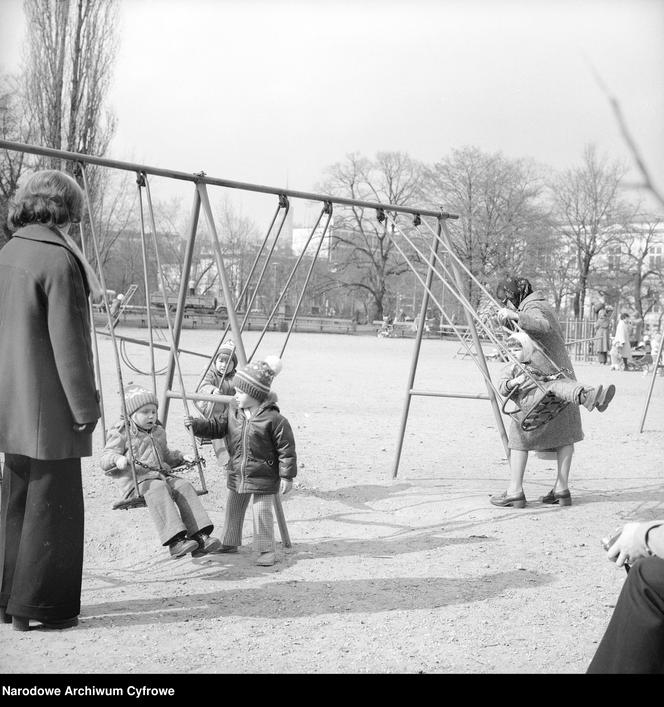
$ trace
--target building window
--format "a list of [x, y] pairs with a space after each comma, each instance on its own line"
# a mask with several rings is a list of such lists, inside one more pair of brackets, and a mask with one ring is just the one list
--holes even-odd
[[662, 270], [663, 258], [663, 246], [657, 245], [652, 247], [649, 256], [649, 269], [658, 272]]
[[621, 245], [613, 245], [608, 250], [607, 259], [608, 271], [616, 271], [620, 269], [621, 261]]

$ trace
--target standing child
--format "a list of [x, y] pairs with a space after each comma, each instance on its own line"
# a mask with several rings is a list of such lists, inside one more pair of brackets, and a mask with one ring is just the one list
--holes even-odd
[[611, 347], [610, 352], [611, 366], [611, 370], [616, 370], [616, 371], [624, 369], [623, 357], [622, 356], [623, 345], [621, 341], [614, 337]]
[[235, 387], [234, 401], [224, 408], [222, 414], [209, 420], [188, 418], [185, 424], [190, 425], [197, 436], [225, 439], [229, 454], [227, 466], [227, 481], [228, 493], [221, 552], [236, 552], [242, 541], [242, 527], [249, 500], [253, 495], [253, 506], [257, 527], [256, 543], [259, 554], [256, 564], [263, 566], [273, 565], [275, 561], [274, 526], [272, 508], [274, 493], [289, 493], [297, 471], [297, 463], [294, 436], [289, 422], [280, 412], [270, 388], [274, 377], [281, 369], [281, 361], [275, 357], [267, 357], [265, 361], [252, 362], [238, 369], [233, 382]]
[[172, 557], [179, 558], [191, 552], [194, 558], [219, 549], [221, 545], [220, 539], [210, 536], [214, 527], [195, 490], [189, 481], [173, 474], [172, 469], [187, 461], [179, 450], [173, 450], [168, 447], [165, 429], [157, 418], [157, 400], [153, 393], [133, 383], [125, 388], [126, 413], [129, 417], [128, 424], [122, 417], [110, 430], [101, 461], [101, 468], [119, 481], [126, 499], [134, 497], [136, 492], [127, 454], [130, 442], [135, 466], [138, 491], [143, 495], [163, 547], [167, 546]]

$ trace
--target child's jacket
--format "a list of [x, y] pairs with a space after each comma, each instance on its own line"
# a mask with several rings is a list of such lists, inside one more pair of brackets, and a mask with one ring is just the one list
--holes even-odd
[[[233, 395], [235, 391], [233, 384], [234, 372], [224, 377], [211, 365], [197, 391], [204, 394], [212, 394]], [[210, 418], [213, 414], [221, 412], [223, 404], [209, 401], [198, 401], [194, 404], [206, 418]]]
[[[137, 426], [134, 422], [130, 421], [131, 428], [130, 433], [134, 460], [153, 468], [149, 469], [135, 463], [136, 478], [138, 482], [149, 479], [158, 479], [170, 473], [172, 467], [180, 465], [185, 459], [179, 450], [170, 450], [167, 444], [166, 431], [159, 421], [151, 431], [147, 431]], [[100, 465], [105, 472], [109, 473], [120, 482], [123, 493], [129, 493], [133, 488], [133, 479], [130, 465], [121, 471], [114, 468], [119, 456], [126, 456], [129, 462], [127, 438], [127, 431], [124, 419], [120, 419], [108, 432], [107, 442], [103, 451]]]
[[280, 412], [278, 407], [274, 401], [266, 400], [248, 419], [234, 401], [229, 404], [223, 414], [210, 420], [194, 419], [193, 424], [194, 435], [213, 438], [225, 438], [229, 454], [229, 460], [226, 466], [228, 474], [226, 487], [238, 493], [261, 493], [270, 494], [279, 492], [280, 478], [293, 479], [297, 474], [297, 462], [294, 438], [290, 423]]

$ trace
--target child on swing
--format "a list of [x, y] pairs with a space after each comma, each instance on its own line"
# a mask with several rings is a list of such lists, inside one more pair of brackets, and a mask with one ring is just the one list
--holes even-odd
[[[233, 380], [237, 366], [237, 358], [234, 341], [228, 341], [223, 343], [217, 352], [214, 362], [209, 367], [196, 392], [211, 395], [233, 395], [235, 391]], [[226, 405], [222, 403], [216, 403], [209, 401], [196, 401], [195, 406], [207, 420], [222, 413]], [[229, 459], [224, 440], [212, 440], [212, 444], [218, 463], [222, 465]]]
[[564, 401], [583, 406], [590, 411], [596, 409], [600, 412], [604, 412], [615, 395], [615, 386], [612, 384], [605, 388], [601, 385], [594, 387], [585, 386], [577, 381], [560, 375], [556, 372], [544, 372], [546, 368], [550, 369], [544, 356], [540, 356], [539, 367], [533, 364], [533, 360], [536, 350], [533, 340], [524, 332], [514, 332], [507, 338], [507, 347], [520, 364], [512, 363], [505, 366], [499, 379], [498, 388], [501, 395], [511, 397], [521, 410], [515, 415], [519, 424], [528, 411], [542, 395], [542, 388]]
[[274, 493], [287, 494], [292, 488], [292, 479], [297, 475], [297, 460], [293, 432], [288, 420], [281, 414], [274, 394], [270, 389], [274, 377], [281, 369], [281, 360], [275, 357], [267, 357], [265, 361], [252, 362], [238, 369], [233, 382], [235, 387], [234, 401], [223, 407], [223, 412], [209, 420], [190, 417], [186, 418], [185, 425], [192, 428], [195, 435], [216, 439], [224, 438], [229, 452], [229, 460], [226, 466], [228, 492], [221, 552], [236, 553], [242, 542], [242, 526], [249, 501], [253, 496], [253, 507], [257, 525], [256, 543], [258, 551], [257, 566], [272, 566], [275, 562], [274, 526], [272, 508]]
[[[200, 393], [215, 395], [233, 395], [235, 391], [233, 380], [237, 365], [237, 356], [235, 352], [235, 344], [231, 341], [226, 341], [219, 349], [213, 363], [208, 369], [198, 389]], [[207, 420], [215, 414], [221, 414], [225, 405], [206, 401], [198, 401], [195, 405]]]
[[168, 547], [171, 557], [180, 558], [190, 553], [196, 558], [219, 549], [221, 545], [220, 539], [210, 536], [214, 527], [197, 494], [190, 482], [172, 473], [172, 469], [188, 461], [179, 450], [169, 449], [165, 429], [157, 418], [157, 399], [153, 393], [135, 384], [130, 384], [125, 389], [125, 403], [128, 422], [123, 417], [110, 429], [101, 460], [101, 468], [120, 483], [125, 500], [136, 495], [128, 451], [130, 442], [134, 461], [138, 491], [144, 498], [162, 545]]

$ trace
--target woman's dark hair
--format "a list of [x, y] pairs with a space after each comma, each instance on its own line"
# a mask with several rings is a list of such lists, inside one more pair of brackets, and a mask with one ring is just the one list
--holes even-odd
[[517, 308], [523, 300], [534, 291], [531, 284], [526, 278], [511, 275], [505, 275], [499, 282], [496, 289], [496, 295], [499, 301], [504, 303], [509, 299]]
[[84, 205], [84, 193], [74, 179], [66, 173], [55, 170], [43, 170], [33, 173], [16, 194], [10, 205], [8, 216], [8, 223], [10, 230], [14, 231], [21, 227], [33, 224], [42, 224], [48, 226], [60, 226], [70, 223], [80, 222]]

